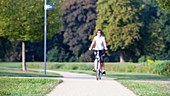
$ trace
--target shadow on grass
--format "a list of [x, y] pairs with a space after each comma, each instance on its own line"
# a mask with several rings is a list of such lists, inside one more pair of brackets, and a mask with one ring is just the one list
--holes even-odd
[[166, 81], [170, 81], [170, 77], [166, 76], [155, 75], [149, 74], [138, 74], [124, 73], [125, 74], [121, 73], [115, 73], [113, 74], [107, 74], [108, 77], [110, 77], [114, 78], [118, 80], [155, 80], [159, 81], [157, 80]]
[[37, 72], [36, 74], [36, 72], [32, 73], [34, 72], [30, 72], [26, 71], [28, 72], [0, 72], [0, 78], [1, 76], [14, 77], [51, 77], [56, 78], [63, 77], [57, 74], [47, 73], [46, 75], [42, 73]]

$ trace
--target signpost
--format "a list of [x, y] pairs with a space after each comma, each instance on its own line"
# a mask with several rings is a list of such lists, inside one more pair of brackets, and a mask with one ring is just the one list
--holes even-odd
[[46, 76], [46, 43], [47, 39], [46, 41], [47, 37], [47, 21], [46, 23], [47, 19], [47, 11], [50, 10], [54, 9], [54, 4], [48, 4], [47, 6], [47, 0], [44, 0], [44, 73]]

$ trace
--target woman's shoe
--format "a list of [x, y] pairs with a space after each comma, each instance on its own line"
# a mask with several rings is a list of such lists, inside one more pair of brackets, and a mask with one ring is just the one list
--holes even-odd
[[104, 70], [102, 70], [102, 74], [106, 74], [106, 71]]
[[96, 70], [94, 69], [91, 70], [94, 72], [96, 72]]

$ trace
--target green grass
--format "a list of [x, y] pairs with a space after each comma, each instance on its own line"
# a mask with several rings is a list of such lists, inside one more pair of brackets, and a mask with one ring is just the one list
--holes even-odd
[[44, 96], [52, 90], [57, 84], [61, 83], [61, 80], [44, 79], [38, 78], [34, 79], [28, 78], [0, 78], [0, 96]]
[[19, 64], [20, 65], [22, 64], [18, 62], [0, 62], [0, 67], [15, 68], [19, 68]]
[[38, 72], [26, 71], [27, 72], [19, 71], [9, 71], [5, 70], [3, 71], [0, 70], [0, 78], [2, 76], [9, 77], [63, 77], [58, 74], [50, 73], [45, 73], [48, 75], [45, 76], [45, 74], [41, 72], [36, 71]]
[[[137, 71], [130, 70], [129, 71], [129, 66], [133, 68], [130, 68], [131, 69], [136, 68], [135, 65], [131, 64], [130, 65], [120, 64], [113, 64], [113, 66], [110, 62], [106, 67], [107, 73], [106, 77], [114, 78], [116, 80], [131, 90], [139, 96], [170, 96], [170, 77], [168, 76], [164, 76], [153, 74], [143, 73], [146, 72], [147, 72], [147, 66], [145, 66], [137, 65], [138, 69], [137, 67]], [[90, 70], [93, 68], [93, 65], [85, 63], [60, 63], [52, 62], [54, 63], [47, 62], [47, 69], [54, 70], [61, 70], [74, 72], [85, 73], [93, 75], [95, 75], [95, 73]], [[43, 69], [43, 62], [30, 62], [28, 63], [27, 64], [28, 68]], [[10, 68], [12, 67], [15, 71], [15, 67], [17, 71], [19, 67], [17, 67], [20, 65], [16, 63], [10, 63], [12, 64], [7, 65], [3, 66], [2, 70], [5, 66], [7, 67]], [[6, 63], [1, 64], [0, 62], [0, 66], [1, 66]], [[135, 73], [137, 72], [143, 72], [141, 73]], [[119, 68], [119, 70], [115, 69], [118, 68]], [[121, 72], [121, 73], [119, 72], [120, 70]], [[3, 73], [6, 74], [8, 73]], [[18, 66], [16, 66], [17, 64]], [[38, 76], [40, 76], [39, 74]], [[141, 70], [143, 71], [140, 71]], [[125, 73], [122, 73], [123, 72]]]
[[117, 79], [118, 80], [153, 80], [160, 81], [158, 80], [165, 81], [170, 81], [170, 77], [166, 76], [164, 76], [152, 74], [137, 73], [118, 73], [108, 72], [108, 74], [106, 76]]
[[[138, 95], [136, 96], [170, 96], [170, 77], [157, 75], [153, 74], [134, 73], [122, 73], [108, 72], [108, 70], [106, 75], [103, 75], [104, 77], [115, 78], [113, 79], [117, 81], [126, 87], [131, 90], [136, 94]], [[95, 75], [95, 73], [90, 71], [82, 70], [71, 70], [71, 72], [85, 73], [88, 74]]]
[[54, 73], [48, 73], [48, 71], [46, 75], [44, 75], [44, 72], [36, 70], [21, 71], [21, 64], [19, 63], [12, 63], [6, 62], [8, 63], [0, 63], [0, 96], [44, 96], [48, 93], [57, 85], [62, 82], [62, 80], [54, 79], [49, 79], [52, 78], [62, 77], [61, 75]]
[[146, 82], [146, 81], [144, 82], [140, 81], [124, 80], [119, 80], [120, 84], [121, 82], [122, 84], [130, 89], [139, 96], [170, 96], [170, 90], [169, 92], [170, 88], [170, 82], [169, 84], [165, 83], [166, 84], [155, 82]]
[[151, 74], [132, 73], [113, 73], [107, 72], [109, 73], [105, 76], [109, 77], [114, 78], [119, 82], [131, 90], [139, 96], [170, 96], [170, 77], [157, 75]]
[[4, 76], [2, 77], [6, 76], [4, 77], [53, 77], [54, 78], [59, 77], [63, 77], [60, 75], [55, 73], [51, 73], [47, 72], [45, 76], [44, 72], [40, 71], [33, 70], [23, 71], [19, 70], [21, 69], [14, 68], [10, 68], [2, 67], [4, 68], [0, 67], [0, 77]]

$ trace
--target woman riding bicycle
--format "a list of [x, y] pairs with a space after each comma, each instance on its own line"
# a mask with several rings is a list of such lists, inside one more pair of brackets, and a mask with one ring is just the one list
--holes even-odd
[[[107, 74], [106, 73], [104, 69], [104, 58], [105, 50], [107, 50], [106, 42], [105, 37], [104, 37], [101, 29], [98, 29], [97, 32], [96, 36], [94, 37], [92, 42], [89, 48], [89, 50], [93, 50], [92, 49], [95, 44], [95, 49], [97, 50], [101, 50], [99, 52], [101, 65], [102, 71], [103, 74]], [[95, 69], [92, 70], [95, 71]]]

